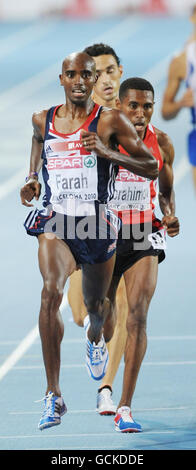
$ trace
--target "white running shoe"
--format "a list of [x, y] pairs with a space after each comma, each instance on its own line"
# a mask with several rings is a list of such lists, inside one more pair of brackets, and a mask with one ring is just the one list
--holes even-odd
[[108, 388], [103, 388], [97, 395], [97, 412], [101, 415], [115, 415], [116, 413], [116, 406], [115, 406], [111, 397], [112, 397], [112, 391]]
[[86, 331], [86, 365], [89, 376], [93, 378], [95, 380], [101, 380], [104, 376], [106, 372], [108, 364], [108, 361], [109, 357], [108, 352], [103, 335], [102, 336], [100, 340], [97, 344], [95, 342], [91, 343], [87, 335], [90, 324], [90, 320], [89, 322], [86, 316], [85, 318], [84, 327]]

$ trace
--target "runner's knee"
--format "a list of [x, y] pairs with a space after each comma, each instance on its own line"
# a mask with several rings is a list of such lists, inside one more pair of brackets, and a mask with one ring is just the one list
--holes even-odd
[[146, 329], [147, 313], [149, 305], [152, 296], [152, 292], [147, 288], [147, 289], [142, 288], [144, 289], [141, 289], [139, 294], [134, 299], [134, 295], [129, 303], [129, 304], [127, 320], [127, 328], [128, 332], [134, 331], [132, 330], [136, 328], [140, 330]]
[[97, 299], [94, 297], [90, 297], [90, 295], [87, 299], [87, 297], [84, 298], [84, 302], [88, 313], [94, 313], [101, 314], [103, 306], [104, 299]]
[[42, 309], [44, 306], [47, 310], [48, 309], [52, 308], [54, 310], [58, 310], [60, 306], [63, 296], [63, 287], [60, 286], [57, 282], [49, 280], [44, 280], [44, 285], [42, 291]]

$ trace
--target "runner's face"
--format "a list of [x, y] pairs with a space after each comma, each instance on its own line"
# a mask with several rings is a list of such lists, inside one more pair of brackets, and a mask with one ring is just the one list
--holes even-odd
[[73, 104], [82, 105], [85, 103], [91, 94], [95, 81], [96, 76], [95, 71], [95, 65], [92, 60], [87, 58], [81, 54], [76, 55], [72, 55], [63, 62], [62, 73], [60, 76], [60, 81], [65, 90], [66, 98], [70, 100]]
[[191, 17], [190, 15], [190, 20], [195, 26], [196, 22], [196, 5], [195, 5], [192, 10]]
[[96, 94], [102, 101], [109, 102], [113, 100], [118, 97], [118, 95], [120, 84], [120, 80], [122, 73], [122, 67], [117, 65], [115, 58], [111, 55], [104, 54], [106, 55], [102, 55], [95, 57], [93, 57], [95, 61], [96, 65], [96, 70], [98, 78], [96, 83], [94, 87], [94, 90]]
[[153, 113], [153, 103], [154, 105], [153, 93], [150, 91], [137, 90], [133, 89], [129, 89], [126, 94], [122, 99], [121, 103], [120, 108], [129, 119], [135, 127], [138, 134], [143, 140], [146, 128], [150, 121]]

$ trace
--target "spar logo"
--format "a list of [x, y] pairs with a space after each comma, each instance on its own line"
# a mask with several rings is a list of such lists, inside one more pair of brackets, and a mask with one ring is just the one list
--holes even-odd
[[82, 156], [74, 156], [72, 157], [56, 157], [48, 158], [48, 162], [47, 167], [49, 171], [53, 170], [68, 169], [83, 168]]
[[139, 176], [133, 173], [126, 169], [122, 168], [120, 168], [117, 176], [116, 181], [125, 182], [145, 182], [147, 178]]
[[84, 158], [84, 166], [88, 167], [86, 168], [91, 168], [95, 166], [96, 162], [96, 158], [93, 156], [91, 155]]

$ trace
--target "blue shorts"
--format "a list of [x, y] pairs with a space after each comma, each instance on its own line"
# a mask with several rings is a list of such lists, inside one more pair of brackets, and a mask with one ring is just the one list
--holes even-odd
[[196, 166], [196, 129], [193, 129], [188, 135], [188, 151], [189, 161], [192, 166]]
[[29, 213], [24, 223], [25, 228], [28, 234], [34, 236], [38, 236], [43, 233], [53, 233], [59, 238], [63, 240], [69, 247], [76, 261], [77, 265], [81, 265], [86, 263], [90, 264], [101, 263], [107, 261], [115, 253], [116, 249], [118, 235], [118, 231], [120, 227], [118, 218], [113, 212], [108, 209], [106, 205], [101, 204], [96, 206], [96, 215], [75, 217], [57, 213], [52, 210], [48, 207], [42, 210], [35, 209]]

